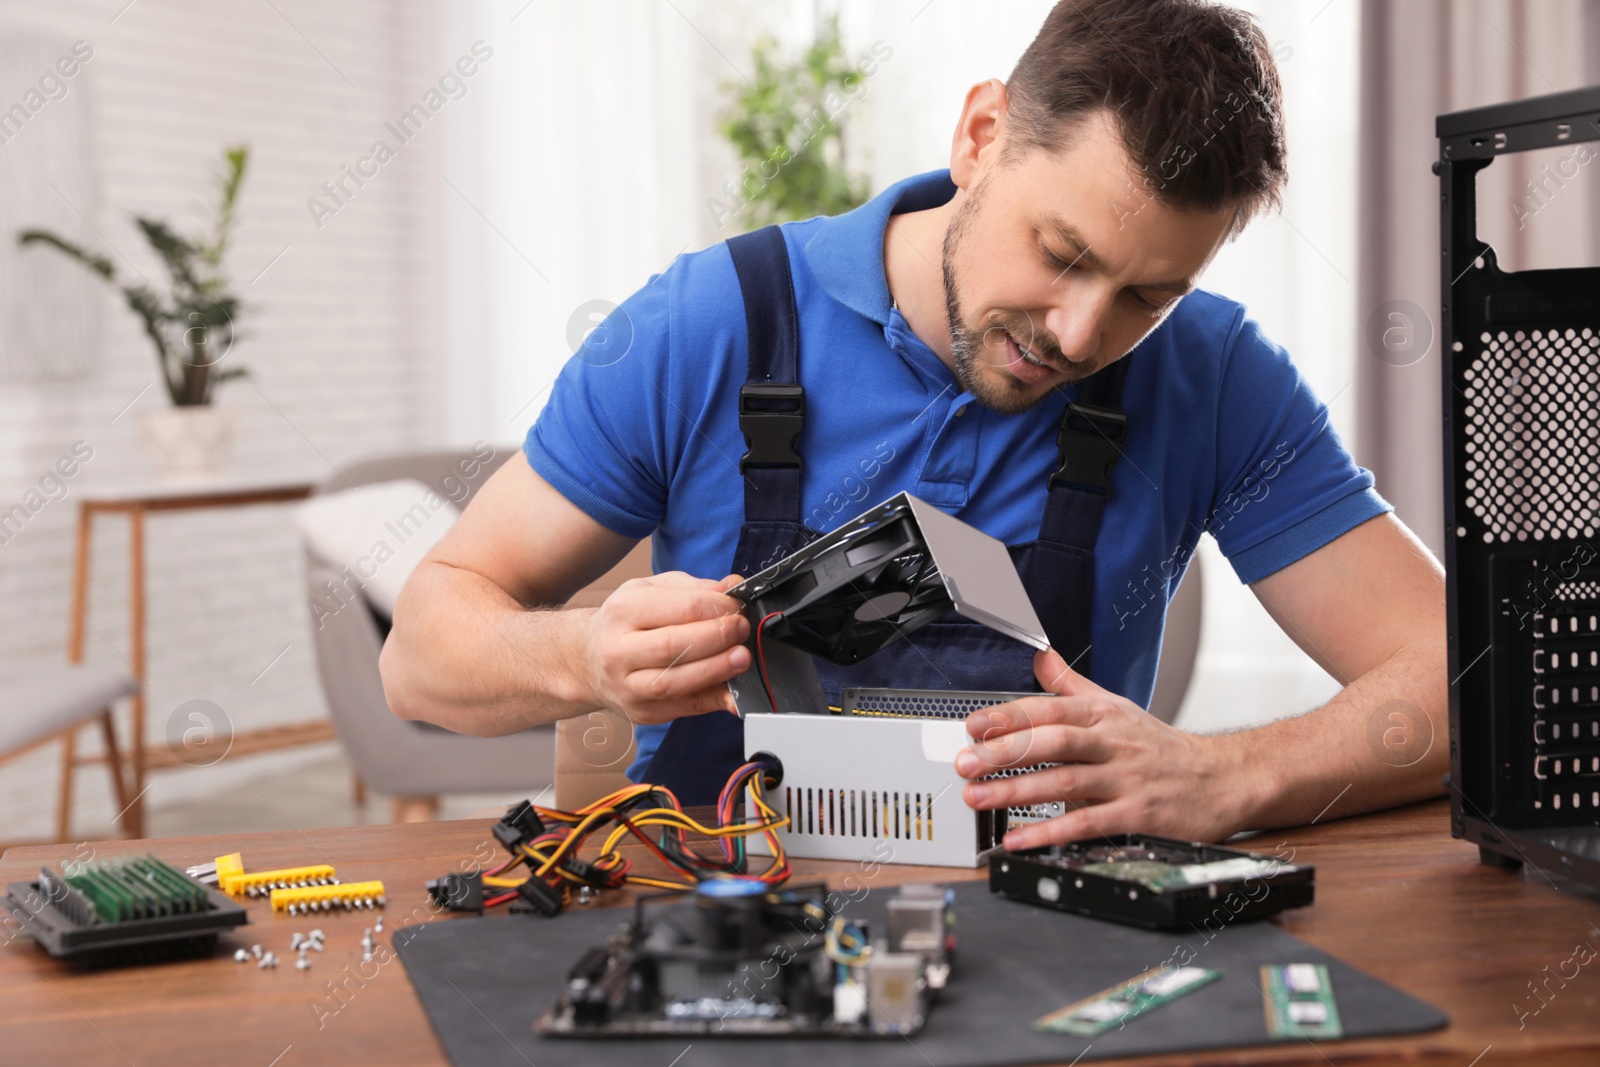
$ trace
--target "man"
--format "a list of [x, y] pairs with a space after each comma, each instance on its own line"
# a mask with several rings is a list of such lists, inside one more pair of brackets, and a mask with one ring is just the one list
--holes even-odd
[[[1055, 8], [1007, 83], [988, 81], [969, 90], [952, 142], [950, 170], [904, 180], [846, 216], [795, 223], [682, 257], [622, 306], [635, 340], [620, 362], [571, 360], [520, 454], [496, 473], [404, 589], [381, 665], [393, 710], [464, 732], [499, 735], [606, 705], [638, 724], [633, 778], [714, 793], [741, 752], [727, 681], [749, 668], [749, 626], [727, 588], [888, 495], [907, 490], [1008, 543], [1054, 648], [1028, 660], [1017, 643], [940, 621], [845, 672], [819, 662], [830, 696], [846, 683], [1046, 691], [973, 716], [958, 772], [976, 780], [1003, 766], [1058, 763], [1053, 769], [967, 785], [966, 802], [979, 809], [1068, 800], [1067, 814], [1008, 834], [1010, 848], [1134, 830], [1199, 840], [1381, 807], [1438, 793], [1445, 750], [1446, 659], [1442, 571], [1351, 460], [1293, 365], [1230, 300], [1193, 289], [1221, 244], [1277, 199], [1286, 176], [1279, 82], [1265, 39], [1244, 14], [1193, 0], [1066, 0]], [[1148, 716], [1165, 608], [1203, 531], [1213, 534], [1239, 574], [1293, 639], [1346, 687], [1313, 713], [1222, 736], [1189, 735]], [[651, 535], [657, 575], [628, 583], [593, 611], [555, 608]], [[796, 447], [740, 432], [771, 416], [800, 431]], [[1114, 459], [1108, 484], [1083, 457]]]

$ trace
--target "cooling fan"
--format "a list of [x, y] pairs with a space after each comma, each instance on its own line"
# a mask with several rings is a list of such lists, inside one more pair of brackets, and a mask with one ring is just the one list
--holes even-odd
[[933, 559], [906, 509], [899, 509], [884, 518], [855, 530], [804, 560], [785, 561], [763, 585], [751, 589], [750, 605], [758, 618], [776, 615], [763, 633], [766, 640], [782, 640], [793, 647], [847, 666], [856, 662], [955, 608]]
[[1049, 644], [1004, 544], [907, 493], [898, 494], [736, 586], [729, 594], [742, 601], [752, 626], [752, 668], [732, 684], [741, 713], [773, 711], [822, 712], [825, 706], [811, 655], [843, 665], [852, 665], [952, 611], [1042, 650]]

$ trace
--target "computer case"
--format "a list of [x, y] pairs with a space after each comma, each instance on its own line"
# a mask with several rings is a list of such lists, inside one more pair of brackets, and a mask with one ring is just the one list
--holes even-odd
[[1441, 258], [1444, 469], [1449, 635], [1450, 792], [1452, 834], [1479, 845], [1482, 862], [1509, 867], [1525, 864], [1600, 887], [1600, 464], [1600, 267], [1503, 272], [1491, 247], [1476, 236], [1476, 174], [1502, 155], [1600, 140], [1600, 86], [1438, 116], [1442, 252]]

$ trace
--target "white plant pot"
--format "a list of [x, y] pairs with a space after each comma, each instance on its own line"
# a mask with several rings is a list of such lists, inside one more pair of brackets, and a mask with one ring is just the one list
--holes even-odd
[[234, 410], [207, 405], [158, 408], [141, 412], [140, 433], [142, 443], [155, 480], [161, 484], [192, 484], [221, 480], [226, 474], [236, 431], [236, 414]]

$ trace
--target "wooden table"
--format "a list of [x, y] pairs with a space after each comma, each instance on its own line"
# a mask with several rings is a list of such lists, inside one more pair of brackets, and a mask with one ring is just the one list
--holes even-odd
[[[128, 765], [123, 776], [127, 792], [133, 799], [119, 816], [128, 836], [141, 837], [144, 832], [144, 799], [147, 771], [156, 766], [178, 766], [176, 757], [163, 760], [146, 748], [145, 535], [145, 517], [150, 513], [235, 507], [302, 500], [309, 496], [314, 486], [308, 480], [226, 483], [190, 486], [155, 486], [139, 489], [87, 487], [80, 489], [68, 654], [71, 662], [82, 662], [89, 605], [88, 586], [94, 518], [104, 514], [122, 514], [128, 518], [130, 554], [128, 569], [130, 617], [128, 662], [140, 685], [131, 702], [131, 739], [126, 748]], [[334, 734], [327, 720], [232, 734], [226, 755], [240, 755], [332, 739]], [[58, 838], [67, 839], [70, 822], [70, 791], [64, 786], [58, 818]], [[74, 759], [72, 734], [65, 735], [65, 765], [96, 761]]]
[[[252, 903], [252, 924], [224, 939], [226, 951], [208, 960], [90, 974], [67, 971], [8, 925], [0, 960], [0, 1059], [7, 1063], [134, 1064], [227, 1064], [231, 1067], [299, 1067], [304, 1064], [438, 1065], [446, 1062], [407, 977], [386, 943], [396, 927], [434, 919], [423, 880], [500, 855], [486, 821], [460, 821], [108, 843], [93, 846], [102, 855], [150, 851], [181, 867], [241, 849], [248, 869], [331, 861], [346, 879], [382, 878], [390, 899], [375, 961], [362, 972], [360, 939], [372, 913], [329, 914], [313, 921], [273, 916], [265, 903]], [[1255, 844], [1272, 853], [1283, 840], [1317, 869], [1317, 904], [1282, 917], [1282, 928], [1444, 1010], [1453, 1018], [1444, 1031], [1410, 1038], [1280, 1046], [1133, 1061], [1156, 1064], [1350, 1064], [1392, 1059], [1459, 1066], [1536, 1062], [1544, 1067], [1600, 1064], [1600, 959], [1563, 984], [1551, 977], [1584, 942], [1600, 950], [1600, 893], [1559, 891], [1535, 871], [1512, 873], [1478, 865], [1476, 849], [1449, 838], [1443, 801], [1261, 837]], [[7, 883], [35, 875], [40, 864], [84, 854], [84, 845], [15, 847], [0, 857], [0, 874]], [[316, 925], [326, 931], [327, 947], [308, 972], [295, 970], [288, 936]], [[982, 877], [978, 871], [883, 866], [873, 884]], [[254, 943], [277, 952], [284, 962], [276, 971], [233, 961], [233, 949]], [[796, 877], [861, 875], [855, 864], [796, 861]], [[1530, 984], [1548, 983], [1547, 1004], [1519, 1030], [1518, 1010], [1536, 1006]], [[869, 1062], [864, 1045], [839, 1062]]]

